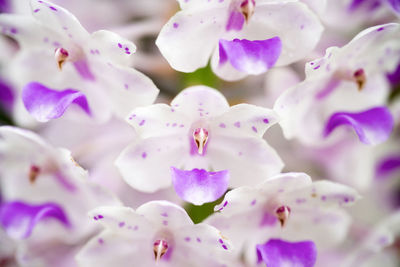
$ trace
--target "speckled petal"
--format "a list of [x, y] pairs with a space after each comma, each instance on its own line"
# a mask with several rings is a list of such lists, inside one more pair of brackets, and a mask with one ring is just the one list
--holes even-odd
[[225, 97], [218, 91], [212, 88], [205, 86], [193, 86], [184, 90], [177, 95], [171, 103], [171, 107], [177, 111], [182, 113], [192, 119], [197, 119], [211, 117], [220, 115], [229, 110], [229, 105]]
[[254, 105], [244, 104], [237, 104], [239, 105], [232, 106], [229, 111], [215, 118], [212, 122], [212, 127], [213, 133], [220, 135], [249, 137], [250, 136], [258, 137], [262, 137], [267, 130], [276, 123], [277, 123], [279, 119], [277, 114], [272, 110], [260, 107]]
[[169, 170], [171, 166], [180, 166], [183, 154], [189, 152], [189, 145], [186, 136], [176, 135], [166, 135], [164, 136], [148, 138], [143, 140], [139, 140], [125, 149], [117, 159], [115, 164], [126, 182], [135, 189], [145, 192], [153, 192], [167, 187], [171, 185], [171, 180]]
[[156, 41], [156, 44], [165, 58], [174, 69], [184, 72], [192, 72], [199, 68], [206, 66], [211, 55], [217, 44], [220, 35], [223, 33], [228, 16], [227, 9], [223, 3], [220, 7], [208, 6], [197, 9], [190, 9], [180, 11], [173, 16], [162, 29]]

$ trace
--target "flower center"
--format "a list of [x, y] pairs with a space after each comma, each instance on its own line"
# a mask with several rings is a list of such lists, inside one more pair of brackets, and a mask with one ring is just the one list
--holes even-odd
[[364, 88], [366, 81], [366, 75], [363, 69], [362, 68], [357, 70], [356, 70], [353, 75], [353, 77], [358, 86], [358, 90], [360, 91]]
[[255, 0], [244, 0], [240, 5], [240, 10], [245, 18], [247, 24], [248, 22], [253, 14], [254, 14], [255, 6]]
[[36, 180], [41, 171], [39, 167], [35, 165], [31, 165], [31, 167], [29, 173], [29, 180], [32, 185]]
[[60, 70], [61, 70], [63, 65], [67, 59], [69, 55], [69, 54], [67, 50], [63, 48], [57, 48], [55, 51], [55, 58], [57, 62], [57, 64]]
[[156, 240], [153, 245], [153, 249], [156, 262], [157, 262], [164, 256], [168, 249], [168, 243], [164, 240], [160, 239], [162, 240]]
[[193, 138], [196, 145], [198, 154], [203, 155], [205, 146], [208, 140], [208, 132], [206, 129], [202, 128], [196, 128], [193, 133]]
[[285, 226], [286, 223], [289, 217], [291, 210], [288, 206], [281, 206], [277, 208], [275, 214], [276, 212], [276, 215], [281, 224], [282, 227]]

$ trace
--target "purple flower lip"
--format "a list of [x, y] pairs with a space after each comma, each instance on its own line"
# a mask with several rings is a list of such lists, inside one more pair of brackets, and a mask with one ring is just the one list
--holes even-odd
[[15, 201], [11, 202], [4, 202], [0, 204], [0, 223], [9, 235], [15, 238], [22, 239], [28, 238], [32, 233], [36, 225], [42, 221], [52, 219], [57, 220], [67, 228], [71, 228], [71, 224], [66, 214], [61, 206], [55, 203], [51, 203], [51, 202], [38, 205], [29, 204], [21, 201]]
[[256, 248], [258, 259], [258, 263], [263, 262], [269, 267], [293, 266], [312, 267], [314, 266], [316, 261], [317, 255], [317, 250], [315, 245], [313, 241], [290, 242], [279, 239], [271, 239], [264, 244], [260, 244], [256, 246]]
[[41, 122], [44, 122], [61, 117], [70, 105], [74, 104], [80, 107], [83, 111], [89, 115], [91, 115], [91, 111], [85, 95], [80, 91], [72, 89], [66, 89], [62, 91], [51, 89], [37, 82], [31, 82], [24, 87], [22, 93], [22, 99], [25, 106], [29, 113], [36, 119]]
[[196, 205], [201, 205], [207, 202], [211, 202], [216, 200], [223, 195], [226, 191], [228, 187], [229, 177], [229, 172], [226, 170], [215, 172], [209, 172], [205, 170], [201, 169], [185, 170], [181, 170], [171, 166], [172, 181], [176, 192], [183, 200], [187, 201]]
[[361, 112], [339, 112], [332, 114], [326, 123], [323, 134], [325, 138], [329, 136], [336, 128], [343, 125], [347, 125], [353, 128], [362, 143], [374, 145], [383, 142], [388, 139], [393, 129], [394, 121], [392, 115], [387, 107], [375, 107]]
[[270, 68], [274, 66], [280, 56], [282, 49], [282, 43], [280, 38], [278, 36], [264, 40], [259, 40], [235, 39], [231, 41], [222, 39], [219, 40], [219, 65], [222, 66], [228, 62], [237, 70], [250, 74], [256, 75], [265, 72]]

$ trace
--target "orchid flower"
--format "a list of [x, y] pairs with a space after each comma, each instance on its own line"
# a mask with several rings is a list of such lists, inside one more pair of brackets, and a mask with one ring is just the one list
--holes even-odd
[[[342, 48], [332, 47], [327, 50], [325, 57], [306, 63], [306, 80], [284, 92], [276, 102], [274, 108], [282, 118], [280, 124], [287, 139], [296, 138], [306, 144], [317, 145], [322, 143], [328, 137], [335, 135], [330, 140], [337, 140], [346, 135], [345, 127], [353, 128], [362, 143], [369, 144], [377, 144], [387, 140], [393, 128], [393, 119], [391, 113], [385, 106], [389, 92], [389, 87], [386, 78], [386, 73], [396, 68], [400, 58], [400, 25], [395, 23], [371, 27], [360, 33], [350, 42]], [[338, 128], [343, 131], [335, 130]]]
[[313, 182], [309, 176], [303, 173], [285, 173], [273, 177], [254, 187], [241, 187], [228, 192], [221, 204], [215, 207], [216, 213], [209, 217], [206, 222], [220, 229], [236, 248], [238, 255], [244, 251], [248, 262], [252, 264], [257, 263], [256, 245], [264, 243], [272, 238], [283, 238], [288, 241], [311, 240], [318, 246], [322, 248], [331, 246], [340, 242], [345, 238], [350, 222], [349, 217], [342, 208], [355, 202], [359, 197], [356, 191], [346, 186], [328, 181], [321, 181]]
[[[87, 181], [87, 173], [72, 158], [67, 150], [54, 148], [32, 132], [12, 127], [2, 126], [0, 130], [0, 183], [1, 187], [0, 218], [0, 224], [9, 236], [17, 241], [21, 242], [20, 251], [18, 255], [21, 265], [32, 266], [26, 259], [32, 257], [36, 246], [45, 247], [66, 247], [70, 249], [84, 241], [94, 233], [96, 229], [85, 216], [89, 210], [100, 205], [120, 205], [119, 201], [102, 188]], [[42, 261], [45, 259], [36, 259]]]
[[199, 68], [206, 66], [210, 58], [213, 71], [224, 80], [236, 80], [241, 79], [250, 74], [254, 75], [262, 73], [274, 66], [287, 65], [303, 58], [315, 47], [321, 35], [323, 28], [315, 14], [303, 3], [296, 1], [244, 0], [214, 0], [210, 1], [200, 0], [178, 0], [181, 10], [172, 17], [162, 29], [156, 41], [158, 47], [163, 55], [174, 69], [185, 72], [192, 72]]
[[39, 121], [43, 122], [60, 117], [71, 104], [76, 104], [82, 111], [95, 118], [103, 121], [114, 115], [124, 117], [134, 107], [151, 104], [159, 91], [148, 77], [129, 67], [130, 59], [136, 48], [133, 43], [109, 31], [101, 30], [90, 34], [84, 29], [73, 15], [63, 8], [46, 1], [38, 0], [30, 0], [32, 15], [0, 14], [0, 27], [3, 33], [18, 41], [21, 49], [9, 67], [9, 74], [22, 90], [22, 101], [29, 113]]
[[266, 130], [278, 121], [275, 113], [271, 110], [246, 104], [241, 104], [230, 107], [226, 100], [217, 90], [204, 86], [194, 86], [184, 90], [172, 101], [170, 106], [163, 104], [157, 104], [147, 107], [135, 109], [128, 118], [129, 123], [133, 125], [139, 136], [134, 143], [125, 149], [115, 162], [126, 182], [134, 188], [146, 192], [153, 192], [171, 185], [170, 172], [176, 191], [181, 198], [198, 205], [218, 199], [226, 190], [228, 186], [233, 187], [258, 183], [267, 175], [279, 173], [282, 167], [282, 162], [276, 153], [262, 138]]
[[77, 256], [77, 260], [80, 266], [91, 267], [108, 267], [115, 264], [122, 267], [131, 266], [133, 262], [137, 267], [166, 266], [228, 266], [231, 247], [228, 241], [223, 238], [217, 229], [206, 224], [194, 224], [186, 213], [181, 207], [166, 201], [153, 201], [144, 204], [135, 210], [127, 207], [100, 207], [90, 212], [90, 216], [104, 227], [104, 231], [87, 243]]

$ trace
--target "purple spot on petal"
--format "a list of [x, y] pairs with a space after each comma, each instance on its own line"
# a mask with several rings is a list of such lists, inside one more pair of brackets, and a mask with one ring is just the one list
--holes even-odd
[[254, 199], [251, 203], [251, 204], [253, 207], [256, 203], [256, 199]]
[[179, 24], [177, 23], [173, 23], [173, 27], [176, 28], [180, 27], [179, 26]]
[[101, 238], [99, 238], [98, 241], [99, 244], [104, 244], [104, 240]]
[[145, 152], [143, 152], [141, 156], [142, 156], [143, 160], [144, 159], [147, 157], [147, 153]]
[[222, 244], [222, 247], [226, 250], [228, 250], [227, 246], [224, 244]]
[[58, 11], [57, 10], [55, 7], [51, 6], [49, 6], [50, 9], [54, 11]]
[[220, 123], [219, 126], [221, 128], [226, 128], [226, 125], [224, 123]]
[[263, 122], [266, 124], [270, 123], [268, 122], [270, 121], [266, 118], [262, 120], [264, 121]]
[[141, 119], [141, 123], [140, 121], [139, 126], [143, 126], [145, 122], [144, 118], [142, 121]]
[[121, 222], [117, 225], [121, 228], [125, 226], [125, 222]]
[[185, 237], [185, 239], [184, 239], [186, 242], [190, 242], [191, 238], [189, 237]]
[[196, 239], [198, 243], [201, 243], [201, 240], [198, 236]]
[[256, 133], [257, 133], [257, 128], [254, 126], [252, 126], [252, 130]]
[[240, 128], [240, 122], [238, 121], [234, 123], [234, 126], [238, 128]]
[[377, 29], [377, 31], [381, 31], [385, 28], [383, 27], [381, 27]]
[[122, 45], [123, 44], [119, 43], [117, 44], [119, 48], [122, 48]]
[[167, 226], [168, 225], [168, 221], [164, 220], [163, 223], [164, 226]]

